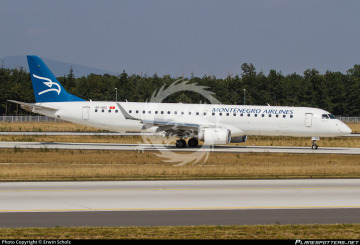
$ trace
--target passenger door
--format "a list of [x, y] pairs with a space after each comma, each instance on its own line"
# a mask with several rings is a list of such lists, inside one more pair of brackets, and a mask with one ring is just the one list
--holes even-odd
[[85, 120], [89, 120], [89, 114], [90, 108], [89, 106], [85, 106], [84, 108], [83, 106], [82, 113], [82, 119]]

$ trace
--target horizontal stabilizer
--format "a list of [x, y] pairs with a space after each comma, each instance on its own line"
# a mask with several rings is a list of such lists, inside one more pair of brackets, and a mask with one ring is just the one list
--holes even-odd
[[58, 109], [53, 108], [45, 106], [37, 105], [37, 104], [21, 102], [13, 100], [7, 100], [10, 102], [15, 103], [21, 105], [22, 108], [28, 111], [33, 112], [34, 109], [38, 111], [57, 111]]

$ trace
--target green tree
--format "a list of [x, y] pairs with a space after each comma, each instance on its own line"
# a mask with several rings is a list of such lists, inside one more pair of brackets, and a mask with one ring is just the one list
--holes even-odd
[[347, 95], [346, 104], [346, 108], [345, 114], [353, 116], [359, 116], [360, 114], [360, 95], [359, 97], [360, 91], [360, 65], [353, 65], [355, 66], [347, 71], [348, 76], [348, 80], [345, 80], [347, 83], [345, 87], [346, 95]]

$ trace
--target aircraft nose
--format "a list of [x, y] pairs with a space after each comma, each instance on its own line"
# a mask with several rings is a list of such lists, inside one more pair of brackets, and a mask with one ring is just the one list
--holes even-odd
[[341, 131], [344, 135], [348, 135], [352, 133], [352, 131], [347, 125], [343, 123], [342, 126], [342, 130]]

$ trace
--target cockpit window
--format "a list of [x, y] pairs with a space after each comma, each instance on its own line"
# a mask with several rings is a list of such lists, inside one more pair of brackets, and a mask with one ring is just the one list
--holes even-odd
[[334, 115], [330, 114], [322, 114], [322, 119], [336, 119], [336, 117]]

